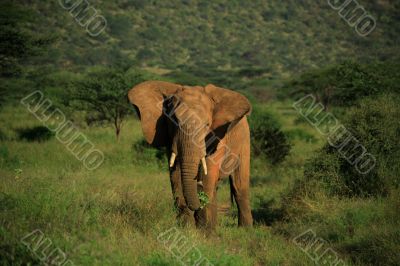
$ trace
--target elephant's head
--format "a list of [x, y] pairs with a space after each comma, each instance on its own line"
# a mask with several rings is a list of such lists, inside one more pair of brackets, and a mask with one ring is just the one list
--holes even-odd
[[165, 146], [171, 149], [170, 167], [174, 167], [175, 162], [179, 164], [181, 170], [183, 194], [190, 210], [197, 210], [200, 206], [197, 190], [196, 177], [201, 163], [206, 174], [207, 168], [205, 158], [207, 154], [206, 140], [208, 136], [216, 134], [220, 138], [237, 122], [251, 111], [251, 106], [248, 100], [242, 95], [236, 92], [211, 85], [204, 87], [188, 87], [166, 82], [150, 81], [138, 85], [128, 92], [129, 101], [134, 105], [141, 120], [142, 129], [147, 142], [155, 146]]

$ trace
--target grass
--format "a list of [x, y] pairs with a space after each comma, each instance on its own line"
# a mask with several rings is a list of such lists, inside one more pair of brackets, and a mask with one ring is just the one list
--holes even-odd
[[[26, 110], [21, 107], [5, 107], [0, 114], [1, 130], [8, 138], [0, 143], [0, 258], [3, 265], [37, 264], [36, 256], [23, 246], [20, 239], [38, 228], [52, 241], [53, 245], [64, 251], [69, 259], [76, 265], [179, 265], [179, 261], [156, 239], [160, 234], [176, 225], [175, 215], [167, 170], [156, 162], [142, 162], [131, 149], [134, 142], [142, 139], [140, 124], [132, 118], [126, 124], [117, 143], [112, 128], [103, 127], [81, 128], [82, 132], [105, 154], [105, 161], [97, 170], [89, 171], [54, 138], [40, 142], [30, 142], [18, 140], [17, 129], [40, 126], [39, 122]], [[391, 206], [400, 206], [399, 198], [377, 199], [340, 199], [319, 197], [320, 201], [305, 200], [284, 209], [285, 197], [296, 179], [301, 177], [305, 161], [324, 143], [312, 128], [304, 124], [296, 125], [297, 114], [291, 111], [289, 103], [274, 103], [268, 107], [276, 113], [286, 132], [298, 127], [316, 139], [313, 143], [300, 138], [293, 138], [293, 150], [287, 160], [278, 166], [272, 167], [261, 158], [254, 158], [252, 162], [251, 201], [255, 223], [254, 228], [237, 228], [236, 208], [232, 207], [219, 216], [219, 224], [215, 233], [206, 238], [202, 232], [190, 227], [178, 229], [187, 240], [198, 248], [203, 255], [214, 265], [314, 265], [313, 261], [292, 241], [294, 237], [311, 228], [321, 237], [350, 265], [374, 264], [380, 259], [377, 254], [384, 248], [393, 253], [389, 263], [394, 264], [398, 255], [399, 223]], [[222, 181], [218, 195], [220, 204], [229, 206], [229, 185]]]

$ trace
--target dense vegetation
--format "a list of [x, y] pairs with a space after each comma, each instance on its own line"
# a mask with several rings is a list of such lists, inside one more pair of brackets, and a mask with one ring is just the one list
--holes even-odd
[[251, 134], [252, 152], [253, 156], [266, 156], [269, 161], [273, 164], [281, 163], [289, 153], [291, 147], [288, 138], [284, 133], [281, 128], [281, 126], [275, 117], [271, 114], [262, 110], [261, 108], [254, 108], [251, 116], [249, 120]]
[[399, 61], [391, 61], [384, 62], [372, 62], [368, 64], [362, 64], [349, 61], [315, 70], [308, 71], [296, 78], [289, 81], [281, 92], [282, 97], [288, 96], [295, 97], [307, 94], [314, 94], [318, 102], [321, 102], [327, 110], [332, 104], [336, 106], [349, 106], [354, 105], [356, 101], [368, 96], [374, 96], [385, 93], [400, 93], [400, 75], [399, 71], [400, 67]]
[[[377, 20], [378, 26], [370, 36], [362, 38], [324, 1], [260, 1], [142, 0], [94, 1], [90, 3], [107, 21], [106, 30], [94, 38], [76, 20], [76, 13], [63, 9], [58, 1], [5, 0], [0, 6], [0, 265], [39, 265], [38, 256], [21, 243], [21, 238], [38, 228], [76, 265], [111, 264], [136, 265], [178, 265], [178, 261], [156, 237], [176, 224], [164, 151], [150, 147], [143, 138], [139, 124], [126, 100], [126, 91], [141, 81], [155, 79], [198, 85], [212, 83], [243, 92], [253, 103], [253, 112], [249, 119], [252, 136], [251, 204], [256, 226], [248, 229], [236, 228], [236, 207], [230, 205], [229, 184], [221, 182], [219, 196], [220, 218], [217, 232], [207, 237], [193, 228], [178, 228], [214, 265], [299, 265], [330, 264], [311, 257], [293, 239], [310, 229], [324, 243], [324, 250], [330, 249], [348, 265], [398, 265], [400, 245], [400, 187], [400, 123], [399, 9], [400, 3], [391, 0], [359, 1]], [[47, 114], [59, 109], [104, 155], [105, 159], [100, 168], [90, 172], [71, 154], [55, 133], [19, 103], [22, 98], [38, 89], [52, 102]], [[332, 114], [376, 159], [376, 166], [366, 174], [359, 173], [307, 119], [293, 108], [293, 102], [310, 93], [323, 108], [310, 111], [312, 115]]]
[[[376, 159], [377, 163], [373, 169], [365, 174], [359, 172], [355, 166], [350, 163], [340, 154], [339, 150], [328, 144], [306, 165], [305, 174], [305, 183], [309, 184], [314, 181], [320, 182], [318, 189], [326, 190], [329, 195], [348, 196], [367, 196], [386, 195], [394, 192], [391, 190], [399, 188], [400, 180], [398, 176], [400, 164], [395, 163], [400, 161], [399, 147], [400, 133], [400, 123], [397, 118], [400, 114], [399, 101], [395, 95], [386, 95], [373, 100], [371, 98], [363, 100], [358, 106], [352, 108], [346, 116], [344, 124], [357, 140], [361, 142], [366, 152], [373, 154]], [[305, 187], [310, 195], [315, 187]], [[343, 142], [347, 136], [342, 136], [338, 142]]]
[[[168, 77], [185, 84], [201, 84], [212, 82], [236, 89], [245, 89], [255, 91], [264, 88], [274, 91], [285, 78], [290, 78], [293, 74], [343, 61], [349, 58], [366, 62], [373, 60], [398, 60], [399, 19], [397, 13], [400, 4], [396, 1], [366, 1], [362, 4], [376, 19], [379, 25], [373, 33], [366, 38], [359, 37], [326, 2], [321, 3], [309, 0], [268, 2], [259, 0], [250, 2], [221, 0], [209, 2], [197, 0], [189, 1], [176, 0], [172, 1], [147, 1], [137, 0], [97, 1], [90, 4], [106, 18], [108, 27], [98, 37], [91, 37], [75, 19], [76, 12], [71, 14], [62, 8], [59, 1], [46, 0], [35, 2], [25, 0], [9, 1], [2, 1], [2, 39], [6, 41], [6, 45], [2, 45], [2, 58], [7, 57], [7, 61], [15, 61], [24, 66], [40, 65], [40, 68], [28, 68], [23, 76], [27, 80], [19, 78], [17, 84], [33, 87], [41, 85], [43, 80], [52, 77], [52, 73], [61, 71], [64, 77], [68, 73], [82, 73], [88, 65], [126, 65], [139, 67]], [[44, 44], [48, 45], [46, 51], [33, 58], [25, 58], [34, 51], [42, 50]], [[12, 69], [7, 62], [7, 72]], [[9, 38], [12, 34], [16, 40]]]

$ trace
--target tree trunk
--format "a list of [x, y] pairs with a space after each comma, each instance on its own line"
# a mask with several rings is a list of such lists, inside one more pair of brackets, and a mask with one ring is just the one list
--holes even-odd
[[122, 124], [122, 119], [119, 117], [121, 117], [118, 111], [118, 108], [116, 111], [116, 115], [114, 119], [114, 123], [116, 138], [117, 142], [119, 142], [119, 140]]
[[116, 135], [117, 142], [119, 142], [120, 132], [120, 126], [117, 126], [116, 129], [116, 133], [115, 131]]

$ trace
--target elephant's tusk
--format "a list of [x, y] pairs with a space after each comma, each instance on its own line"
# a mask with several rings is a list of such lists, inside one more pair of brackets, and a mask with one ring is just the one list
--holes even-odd
[[207, 166], [205, 157], [204, 156], [201, 160], [204, 172], [205, 175], [207, 175]]
[[171, 154], [170, 163], [170, 164], [171, 169], [174, 165], [176, 157], [176, 154], [174, 153]]

